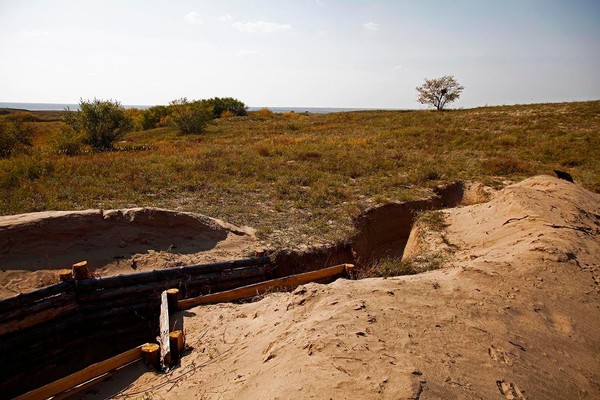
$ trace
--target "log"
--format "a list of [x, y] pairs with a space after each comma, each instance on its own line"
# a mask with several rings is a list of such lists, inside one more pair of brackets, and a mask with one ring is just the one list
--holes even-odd
[[77, 280], [89, 279], [93, 278], [93, 276], [89, 270], [87, 261], [82, 261], [72, 265], [72, 271], [74, 279]]
[[266, 266], [262, 266], [249, 269], [234, 270], [221, 273], [206, 274], [194, 279], [187, 278], [183, 279], [174, 279], [157, 282], [153, 282], [131, 286], [124, 283], [124, 287], [99, 290], [87, 290], [77, 289], [77, 298], [80, 303], [118, 298], [134, 298], [142, 296], [146, 296], [154, 294], [154, 298], [159, 298], [162, 291], [168, 288], [174, 288], [178, 287], [182, 290], [188, 287], [194, 287], [200, 285], [210, 287], [216, 284], [233, 280], [246, 279], [256, 277], [264, 277], [266, 274]]
[[61, 293], [65, 293], [71, 291], [74, 287], [74, 282], [72, 281], [60, 283], [42, 288], [31, 292], [25, 293], [0, 301], [0, 314], [12, 310], [16, 309], [48, 297]]
[[69, 281], [73, 279], [73, 274], [71, 270], [67, 269], [62, 269], [58, 271], [59, 278], [61, 282], [65, 282]]
[[172, 314], [178, 311], [178, 307], [179, 295], [180, 292], [179, 289], [173, 288], [166, 290], [167, 294], [168, 306], [169, 314]]
[[345, 273], [347, 264], [341, 265], [282, 278], [271, 280], [256, 284], [250, 285], [227, 291], [183, 300], [179, 302], [179, 310], [186, 310], [201, 304], [210, 304], [222, 302], [227, 302], [256, 296], [274, 288], [291, 289], [299, 285], [331, 277], [340, 276]]
[[180, 330], [175, 330], [169, 334], [170, 343], [171, 357], [173, 362], [177, 362], [180, 358], [183, 353], [185, 344], [184, 339], [184, 333]]
[[200, 264], [136, 273], [134, 274], [120, 275], [98, 279], [77, 282], [77, 287], [83, 289], [103, 289], [121, 287], [136, 284], [153, 282], [184, 277], [201, 276], [210, 273], [219, 273], [231, 270], [262, 266], [267, 265], [270, 261], [269, 257], [263, 257], [261, 258], [249, 258], [223, 262], [207, 264]]
[[160, 370], [159, 354], [160, 346], [154, 343], [147, 343], [141, 347], [142, 355], [145, 364], [149, 367], [155, 370]]
[[169, 338], [170, 326], [167, 291], [164, 291], [161, 296], [161, 304], [159, 322], [160, 328], [159, 334], [160, 354], [160, 358], [161, 370], [166, 371], [171, 364], [170, 347], [170, 340]]
[[92, 365], [82, 370], [39, 388], [28, 392], [15, 398], [15, 400], [38, 400], [46, 399], [60, 393], [115, 369], [123, 366], [141, 358], [142, 356], [141, 346], [138, 347], [98, 363]]
[[93, 301], [91, 300], [79, 303], [79, 307], [80, 311], [85, 313], [98, 311], [108, 309], [119, 308], [127, 306], [139, 306], [143, 304], [147, 305], [149, 307], [156, 306], [159, 301], [159, 296], [125, 296], [120, 298], [100, 299]]
[[19, 319], [19, 320], [52, 308], [61, 308], [65, 306], [75, 304], [75, 297], [74, 293], [70, 292], [68, 293], [63, 293], [51, 296], [41, 300], [12, 309], [0, 314], [0, 323], [7, 323], [13, 319]]
[[14, 320], [10, 323], [4, 323], [0, 324], [0, 336], [35, 326], [73, 313], [78, 310], [78, 306], [75, 304], [69, 304], [60, 308], [52, 308], [33, 314], [24, 317], [18, 320]]

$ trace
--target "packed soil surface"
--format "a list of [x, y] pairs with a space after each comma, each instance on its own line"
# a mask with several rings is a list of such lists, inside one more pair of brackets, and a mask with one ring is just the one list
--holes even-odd
[[289, 293], [272, 293], [259, 300], [244, 304], [220, 304], [194, 308], [177, 316], [184, 319], [188, 349], [180, 364], [166, 374], [150, 373], [141, 362], [131, 365], [86, 393], [83, 398], [224, 399], [280, 399], [301, 398], [334, 399], [600, 399], [600, 196], [569, 182], [546, 176], [538, 176], [504, 188], [486, 203], [444, 210], [445, 227], [435, 232], [424, 232], [418, 226], [413, 229], [405, 257], [417, 259], [437, 250], [445, 254], [441, 269], [416, 275], [384, 279], [340, 280], [328, 285], [306, 284]]
[[115, 210], [54, 211], [5, 216], [0, 216], [0, 299], [59, 282], [59, 270], [71, 268], [74, 263], [86, 260], [95, 276], [99, 277], [240, 258], [253, 254], [256, 242], [253, 229], [243, 228], [198, 214], [172, 211], [155, 208], [136, 208]]

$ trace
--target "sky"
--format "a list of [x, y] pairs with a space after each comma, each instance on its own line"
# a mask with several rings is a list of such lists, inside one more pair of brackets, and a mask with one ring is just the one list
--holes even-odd
[[165, 104], [179, 98], [234, 97], [253, 107], [421, 108], [415, 88], [429, 78], [453, 75], [465, 88], [461, 97], [451, 107], [464, 108], [491, 105], [591, 100], [600, 99], [600, 0], [423, 0], [419, 1], [299, 0], [143, 1], [81, 0], [0, 0], [0, 102], [78, 103], [79, 99], [113, 99], [129, 105]]

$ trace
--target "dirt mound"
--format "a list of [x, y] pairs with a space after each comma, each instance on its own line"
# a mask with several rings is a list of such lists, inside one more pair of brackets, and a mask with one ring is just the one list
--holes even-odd
[[198, 214], [171, 211], [155, 208], [136, 208], [117, 210], [53, 211], [0, 217], [0, 298], [57, 282], [57, 270], [70, 267], [75, 262], [87, 260], [97, 276], [104, 276], [241, 257], [250, 254], [255, 240], [252, 229], [237, 227], [227, 223]]
[[290, 293], [275, 293], [257, 302], [239, 305], [223, 304], [193, 309], [184, 317], [187, 340], [193, 349], [168, 375], [156, 375], [137, 363], [96, 388], [87, 398], [114, 396], [143, 396], [147, 392], [158, 398], [281, 399], [289, 398], [438, 399], [503, 399], [600, 398], [600, 240], [600, 196], [571, 183], [545, 176], [532, 178], [502, 190], [490, 202], [444, 211], [447, 226], [441, 233], [453, 251], [446, 268], [413, 276], [355, 281], [339, 280], [330, 285], [308, 284]]

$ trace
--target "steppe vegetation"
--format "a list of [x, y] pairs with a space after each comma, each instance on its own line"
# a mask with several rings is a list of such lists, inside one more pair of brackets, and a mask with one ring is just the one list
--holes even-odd
[[[500, 187], [505, 180], [516, 180], [558, 169], [570, 172], [578, 183], [596, 192], [600, 191], [600, 101], [589, 102], [490, 107], [442, 112], [428, 111], [368, 111], [325, 114], [275, 113], [265, 109], [242, 117], [222, 110], [219, 118], [210, 120], [201, 134], [182, 135], [167, 121], [159, 108], [155, 108], [155, 116], [128, 109], [138, 129], [124, 135], [111, 151], [90, 151], [56, 152], [56, 142], [64, 128], [60, 112], [31, 112], [25, 125], [34, 130], [30, 146], [22, 146], [0, 161], [0, 215], [35, 211], [154, 206], [202, 213], [234, 223], [258, 228], [259, 237], [273, 244], [295, 245], [335, 240], [346, 237], [352, 229], [352, 217], [371, 204], [419, 198], [427, 187], [458, 179], [477, 180]], [[2, 127], [8, 126], [12, 113], [0, 116]]]

